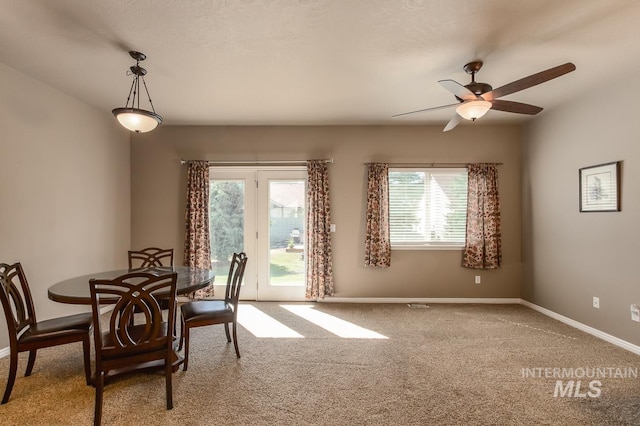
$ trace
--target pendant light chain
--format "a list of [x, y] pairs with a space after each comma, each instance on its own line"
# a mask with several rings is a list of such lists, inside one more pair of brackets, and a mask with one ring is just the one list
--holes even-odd
[[[135, 100], [135, 93], [134, 88], [136, 80], [135, 77], [133, 81], [125, 104], [125, 107], [128, 107], [131, 96], [133, 92], [134, 95], [134, 102]], [[132, 101], [132, 105], [133, 107], [133, 103]]]
[[143, 84], [150, 104], [153, 112], [155, 113], [155, 109], [152, 102], [149, 92], [147, 88], [146, 82], [143, 76], [142, 78]]

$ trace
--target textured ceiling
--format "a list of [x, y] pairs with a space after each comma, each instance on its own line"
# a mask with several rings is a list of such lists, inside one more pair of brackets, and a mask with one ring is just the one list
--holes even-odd
[[[504, 98], [550, 108], [578, 96], [604, 96], [607, 82], [636, 71], [640, 66], [637, 44], [640, 19], [640, 1], [631, 0], [157, 0], [0, 0], [0, 62], [105, 111], [124, 105], [132, 79], [126, 73], [133, 62], [126, 51], [139, 50], [148, 56], [142, 64], [148, 71], [146, 81], [157, 112], [163, 116], [166, 124], [224, 125], [399, 124], [446, 123], [454, 112], [453, 108], [391, 119], [394, 114], [456, 102], [436, 81], [451, 78], [466, 85], [470, 80], [461, 67], [470, 60], [481, 59], [486, 63], [475, 79], [497, 86], [566, 62], [576, 63], [577, 71]], [[521, 115], [490, 111], [481, 122], [530, 119]]]

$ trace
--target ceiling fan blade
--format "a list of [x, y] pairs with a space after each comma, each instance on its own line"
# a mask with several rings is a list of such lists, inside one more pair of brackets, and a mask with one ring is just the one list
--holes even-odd
[[544, 108], [532, 105], [518, 102], [503, 100], [494, 100], [490, 102], [492, 103], [491, 109], [507, 112], [516, 113], [522, 114], [535, 115], [542, 111]]
[[572, 63], [566, 63], [523, 78], [507, 84], [491, 91], [481, 95], [483, 99], [490, 101], [531, 87], [545, 82], [576, 70], [576, 66]]
[[456, 113], [452, 119], [451, 119], [443, 130], [443, 132], [446, 132], [453, 129], [454, 128], [460, 123], [461, 117], [461, 116]]
[[452, 93], [459, 98], [465, 100], [472, 100], [477, 99], [477, 96], [470, 90], [468, 88], [453, 80], [439, 80], [438, 82], [446, 89]]
[[448, 108], [459, 105], [459, 103], [455, 103], [453, 104], [443, 105], [441, 106], [423, 109], [407, 112], [399, 114], [393, 115], [392, 118], [420, 112], [437, 110], [442, 109]]

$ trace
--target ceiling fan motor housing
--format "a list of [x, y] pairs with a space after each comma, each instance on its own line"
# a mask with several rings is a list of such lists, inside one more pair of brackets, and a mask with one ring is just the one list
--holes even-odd
[[473, 82], [466, 85], [465, 86], [465, 87], [478, 96], [488, 92], [492, 90], [492, 86], [486, 83], [474, 82]]
[[[474, 82], [473, 82], [464, 86], [476, 95], [479, 96], [485, 93], [489, 92], [493, 90], [492, 86], [486, 83]], [[455, 96], [458, 101], [462, 102], [464, 100], [456, 96]]]

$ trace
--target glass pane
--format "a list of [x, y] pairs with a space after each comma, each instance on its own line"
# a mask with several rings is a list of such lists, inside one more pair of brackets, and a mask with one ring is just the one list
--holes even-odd
[[271, 285], [304, 285], [305, 279], [304, 242], [305, 228], [305, 180], [269, 180], [269, 254], [270, 258], [269, 271], [269, 280]]
[[216, 284], [226, 284], [231, 259], [234, 252], [244, 252], [244, 212], [245, 184], [243, 180], [210, 180], [210, 225], [211, 247], [211, 258], [212, 268], [216, 274]]

